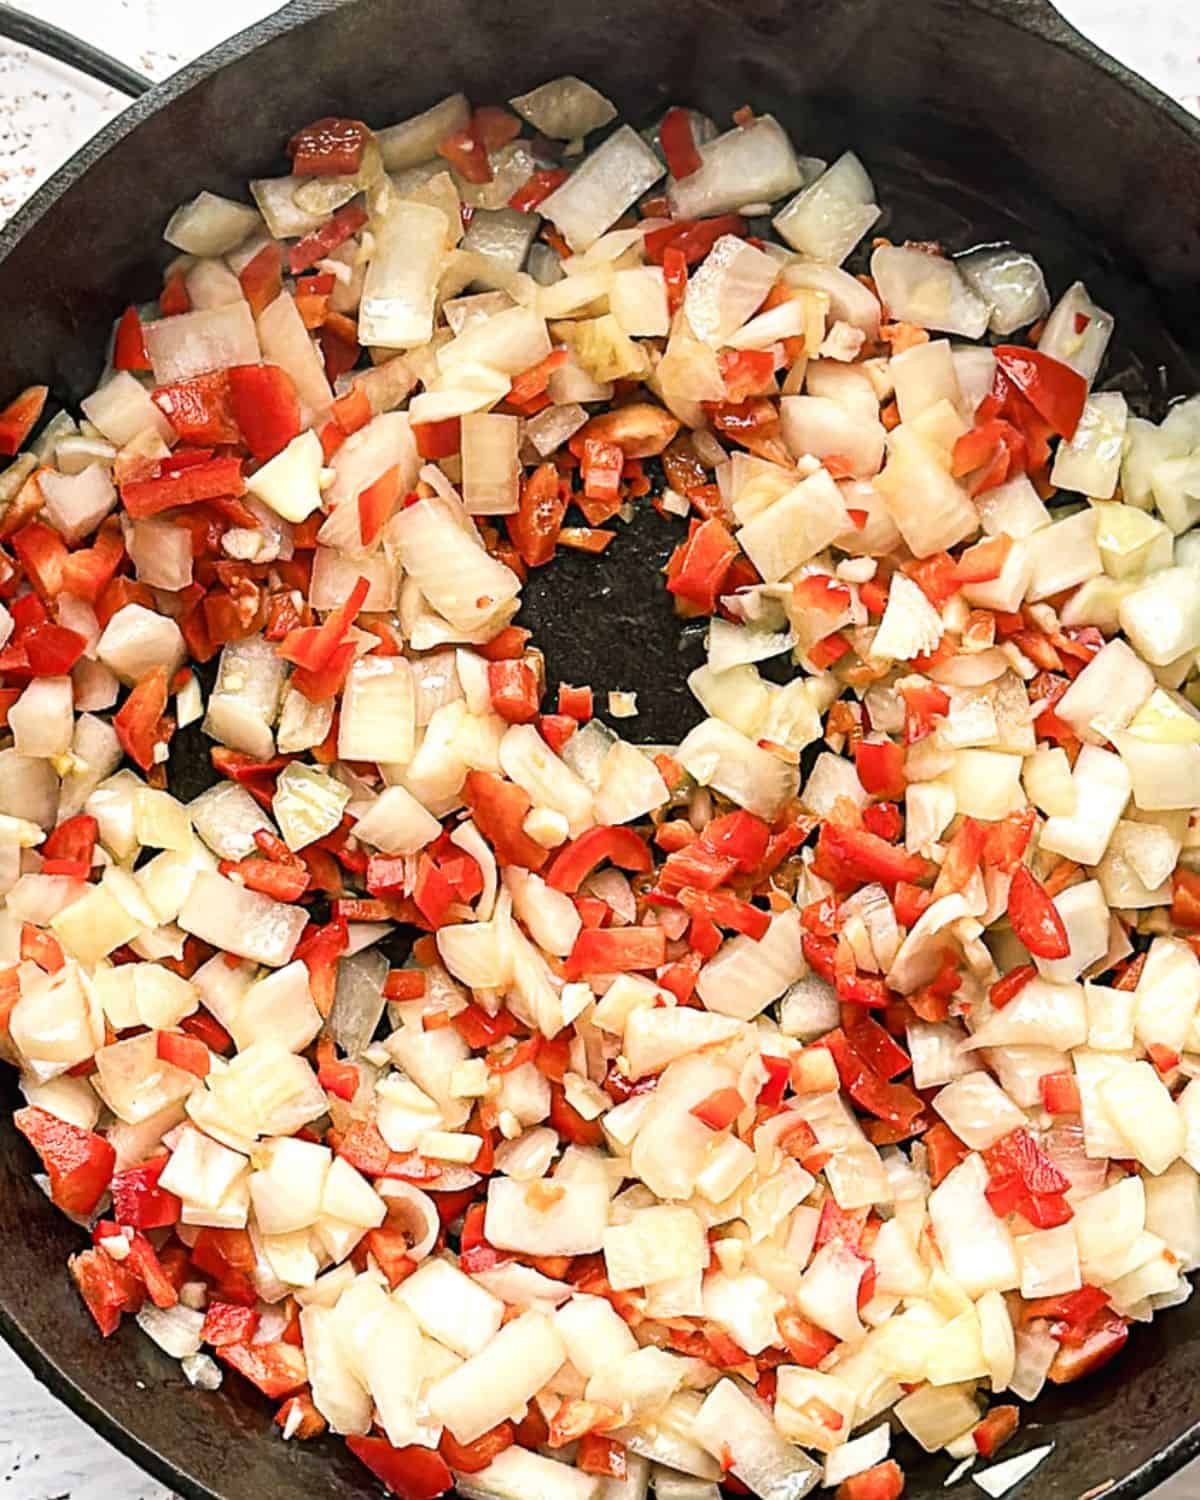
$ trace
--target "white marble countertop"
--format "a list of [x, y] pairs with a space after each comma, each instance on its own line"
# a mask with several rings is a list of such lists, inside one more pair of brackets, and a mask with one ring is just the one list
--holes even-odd
[[[167, 1492], [104, 1442], [40, 1386], [7, 1348], [0, 1342], [0, 1500], [171, 1500]], [[12, 213], [86, 138], [125, 105], [122, 96], [62, 66], [0, 41], [0, 221]], [[276, 0], [206, 0], [198, 6], [167, 0], [18, 0], [19, 8], [77, 34], [158, 80], [233, 33], [280, 8]], [[1058, 0], [1060, 10], [1083, 32], [1200, 115], [1200, 0]], [[1161, 1487], [1153, 1500], [1195, 1500], [1200, 1494], [1200, 1463]]]

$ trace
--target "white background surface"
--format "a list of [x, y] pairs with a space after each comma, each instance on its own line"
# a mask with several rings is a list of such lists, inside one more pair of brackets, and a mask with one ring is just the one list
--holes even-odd
[[[168, 1493], [114, 1451], [42, 1389], [5, 1346], [0, 1343], [0, 1500], [168, 1500]], [[122, 97], [58, 65], [0, 42], [0, 220], [6, 217], [94, 131], [123, 106]], [[20, 8], [74, 32], [158, 80], [227, 36], [279, 8], [272, 0], [49, 0], [22, 0]], [[1200, 114], [1200, 0], [1059, 0], [1059, 8], [1075, 25], [1163, 89]], [[1164, 1486], [1153, 1500], [1195, 1500], [1200, 1494], [1199, 1465]], [[966, 1481], [953, 1492], [965, 1497], [982, 1493]]]

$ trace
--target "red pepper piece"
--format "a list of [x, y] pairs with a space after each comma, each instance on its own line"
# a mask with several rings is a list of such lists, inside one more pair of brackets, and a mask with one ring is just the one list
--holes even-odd
[[143, 1230], [166, 1227], [178, 1223], [182, 1210], [181, 1199], [159, 1186], [159, 1179], [169, 1160], [165, 1153], [141, 1165], [115, 1174], [110, 1184], [113, 1201], [113, 1214], [118, 1224]]
[[12, 456], [17, 454], [41, 417], [49, 392], [48, 385], [35, 385], [27, 388], [0, 412], [0, 454]]
[[1044, 888], [1024, 865], [1019, 865], [1014, 874], [1008, 902], [1008, 914], [1014, 933], [1036, 959], [1055, 960], [1067, 957], [1070, 952], [1070, 942], [1061, 916]]
[[292, 160], [293, 173], [298, 176], [351, 175], [359, 171], [370, 134], [369, 128], [361, 121], [335, 117], [324, 117], [298, 130], [288, 143], [288, 153]]
[[53, 1202], [65, 1212], [82, 1217], [89, 1216], [111, 1183], [116, 1157], [115, 1149], [100, 1135], [68, 1123], [36, 1105], [16, 1111], [13, 1122], [37, 1153], [49, 1178]]
[[556, 855], [546, 877], [548, 884], [558, 890], [574, 894], [588, 876], [606, 860], [630, 873], [643, 873], [652, 869], [651, 855], [643, 839], [631, 828], [603, 826], [590, 829], [563, 847]]

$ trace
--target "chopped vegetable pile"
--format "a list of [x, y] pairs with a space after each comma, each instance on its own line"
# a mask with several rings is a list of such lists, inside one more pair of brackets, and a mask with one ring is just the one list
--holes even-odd
[[[1054, 305], [1028, 253], [864, 241], [882, 214], [861, 161], [799, 158], [776, 120], [741, 109], [728, 131], [681, 105], [640, 135], [588, 84], [563, 77], [496, 108], [453, 97], [392, 128], [324, 118], [291, 139], [292, 175], [251, 183], [254, 208], [204, 191], [171, 217], [162, 294], [119, 318], [106, 372], [76, 419], [31, 387], [0, 415], [0, 765], [0, 1053], [21, 1071], [17, 1127], [40, 1161], [45, 1193], [91, 1237], [69, 1270], [102, 1335], [130, 1316], [206, 1390], [233, 1370], [269, 1397], [286, 1440], [332, 1431], [403, 1500], [644, 1500], [710, 1500], [719, 1484], [769, 1500], [798, 1500], [820, 1482], [846, 1500], [896, 1500], [905, 1482], [890, 1443], [988, 1460], [1015, 1431], [1021, 1402], [1105, 1364], [1139, 1323], [1188, 1298], [1200, 1242], [1200, 397], [1151, 423], [1096, 381], [1114, 323], [1077, 282]], [[602, 723], [590, 686], [556, 684], [518, 615], [523, 585], [563, 547], [599, 553], [648, 505], [680, 522], [664, 581], [679, 616], [707, 620], [707, 659], [688, 682], [706, 717], [675, 746], [641, 748]], [[172, 796], [174, 731], [202, 720], [217, 780], [190, 802]], [[636, 734], [636, 695], [623, 690], [608, 706]]]

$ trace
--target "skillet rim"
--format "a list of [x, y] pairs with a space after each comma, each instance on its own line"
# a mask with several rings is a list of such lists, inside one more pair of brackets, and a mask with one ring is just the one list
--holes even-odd
[[[52, 174], [0, 231], [0, 265], [67, 190], [139, 126], [223, 68], [315, 19], [355, 4], [358, 0], [291, 0], [274, 13], [232, 35], [131, 102]], [[187, 1500], [226, 1500], [138, 1438], [82, 1387], [65, 1367], [44, 1353], [0, 1298], [0, 1336], [38, 1380], [80, 1420], [148, 1474]], [[1069, 52], [1113, 81], [1172, 126], [1190, 144], [1200, 150], [1200, 121], [1174, 100], [1087, 38], [1046, 0], [957, 0], [958, 4], [1010, 26], [1058, 50]], [[1140, 1500], [1200, 1455], [1200, 1416], [1191, 1427], [1105, 1491], [1103, 1500]], [[714, 11], [738, 0], [703, 0]]]

